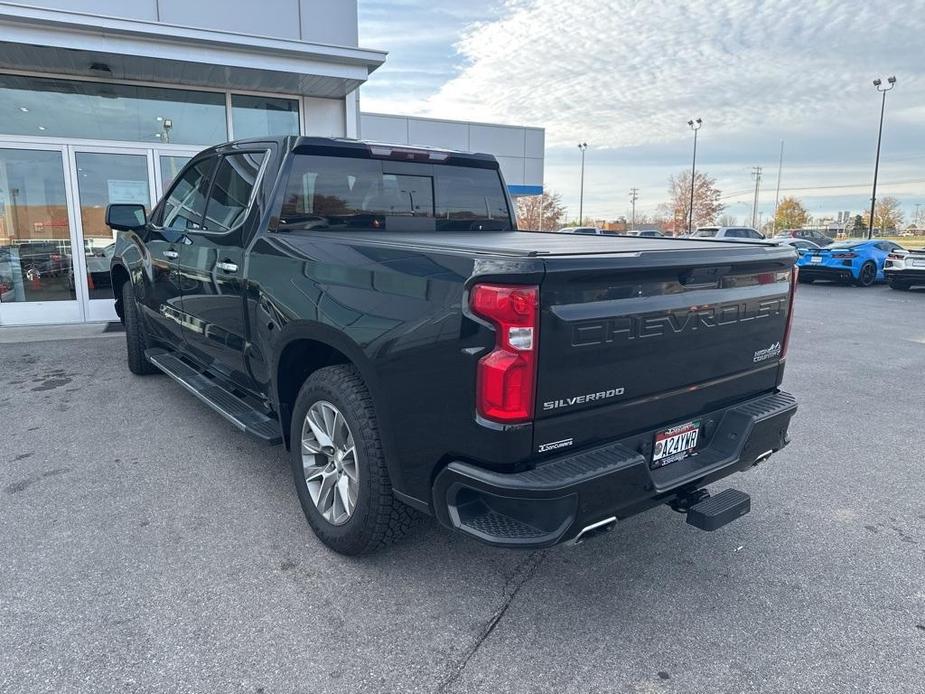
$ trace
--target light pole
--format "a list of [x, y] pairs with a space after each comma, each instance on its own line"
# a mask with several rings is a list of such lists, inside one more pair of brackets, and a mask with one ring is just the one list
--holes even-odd
[[895, 87], [896, 77], [891, 75], [887, 80], [889, 86], [882, 87], [882, 82], [879, 78], [874, 80], [873, 83], [878, 92], [882, 93], [882, 100], [875, 164], [869, 225], [868, 234], [868, 239], [872, 239], [876, 199], [876, 193], [883, 124], [886, 93]]
[[633, 187], [635, 188], [631, 188], [629, 194], [632, 207], [631, 225], [631, 229], [635, 229], [635, 209], [636, 203], [638, 199], [638, 188]]
[[692, 233], [694, 198], [694, 193], [696, 166], [697, 140], [700, 127], [702, 127], [702, 119], [698, 117], [694, 120], [689, 120], [688, 124], [694, 133], [693, 153], [690, 198], [690, 203], [688, 225], [688, 234]]
[[580, 185], [579, 217], [578, 222], [580, 227], [583, 223], [583, 196], [584, 178], [585, 156], [585, 152], [588, 146], [586, 142], [584, 142], [577, 145], [581, 152], [581, 162]]
[[775, 203], [774, 208], [772, 229], [775, 234], [777, 229], [776, 227], [777, 211], [779, 204], [779, 197], [781, 182], [784, 141], [780, 140], [780, 148], [779, 165], [777, 179], [777, 185], [775, 197]]
[[755, 178], [756, 183], [752, 213], [752, 227], [756, 229], [757, 221], [757, 209], [759, 194], [759, 189], [762, 172], [762, 167], [758, 166], [752, 168], [752, 174]]

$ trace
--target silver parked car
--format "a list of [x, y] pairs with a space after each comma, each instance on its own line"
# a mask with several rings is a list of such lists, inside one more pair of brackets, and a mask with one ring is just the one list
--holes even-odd
[[690, 236], [690, 238], [726, 240], [744, 242], [761, 242], [766, 240], [765, 235], [755, 229], [748, 227], [733, 227], [711, 226], [698, 227]]

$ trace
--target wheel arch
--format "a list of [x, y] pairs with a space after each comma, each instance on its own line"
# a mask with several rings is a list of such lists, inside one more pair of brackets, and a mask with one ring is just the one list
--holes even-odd
[[277, 341], [271, 368], [272, 378], [272, 399], [279, 415], [283, 438], [288, 449], [290, 442], [292, 407], [305, 380], [318, 369], [338, 364], [348, 364], [355, 367], [369, 390], [380, 422], [385, 417], [384, 408], [380, 406], [379, 385], [375, 370], [361, 347], [339, 331], [326, 325], [310, 321], [301, 321], [287, 324]]
[[114, 263], [111, 267], [110, 273], [112, 289], [115, 301], [115, 310], [120, 320], [124, 323], [124, 308], [122, 305], [122, 288], [125, 283], [130, 281], [130, 273], [122, 263]]

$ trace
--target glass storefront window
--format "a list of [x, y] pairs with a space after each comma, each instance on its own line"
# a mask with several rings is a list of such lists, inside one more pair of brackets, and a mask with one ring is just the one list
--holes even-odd
[[0, 130], [1, 134], [129, 141], [138, 142], [207, 145], [227, 141], [226, 105], [224, 93], [11, 75], [0, 75]]
[[119, 154], [88, 152], [76, 152], [78, 191], [84, 248], [83, 252], [87, 273], [88, 298], [93, 299], [114, 299], [110, 276], [110, 265], [115, 245], [115, 235], [105, 223], [105, 214], [108, 203], [135, 203], [150, 207], [150, 193], [148, 176], [147, 157], [142, 154]]
[[232, 95], [232, 119], [235, 139], [272, 136], [299, 135], [299, 109], [297, 100], [249, 95]]
[[69, 219], [66, 197], [63, 159], [61, 152], [5, 148], [0, 150], [0, 303], [75, 300], [75, 293]]

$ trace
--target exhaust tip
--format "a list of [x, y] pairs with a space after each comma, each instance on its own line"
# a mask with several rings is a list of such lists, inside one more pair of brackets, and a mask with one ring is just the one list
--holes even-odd
[[578, 545], [590, 538], [598, 536], [609, 532], [615, 528], [617, 523], [617, 518], [613, 516], [587, 526], [580, 531], [572, 542], [573, 545]]

